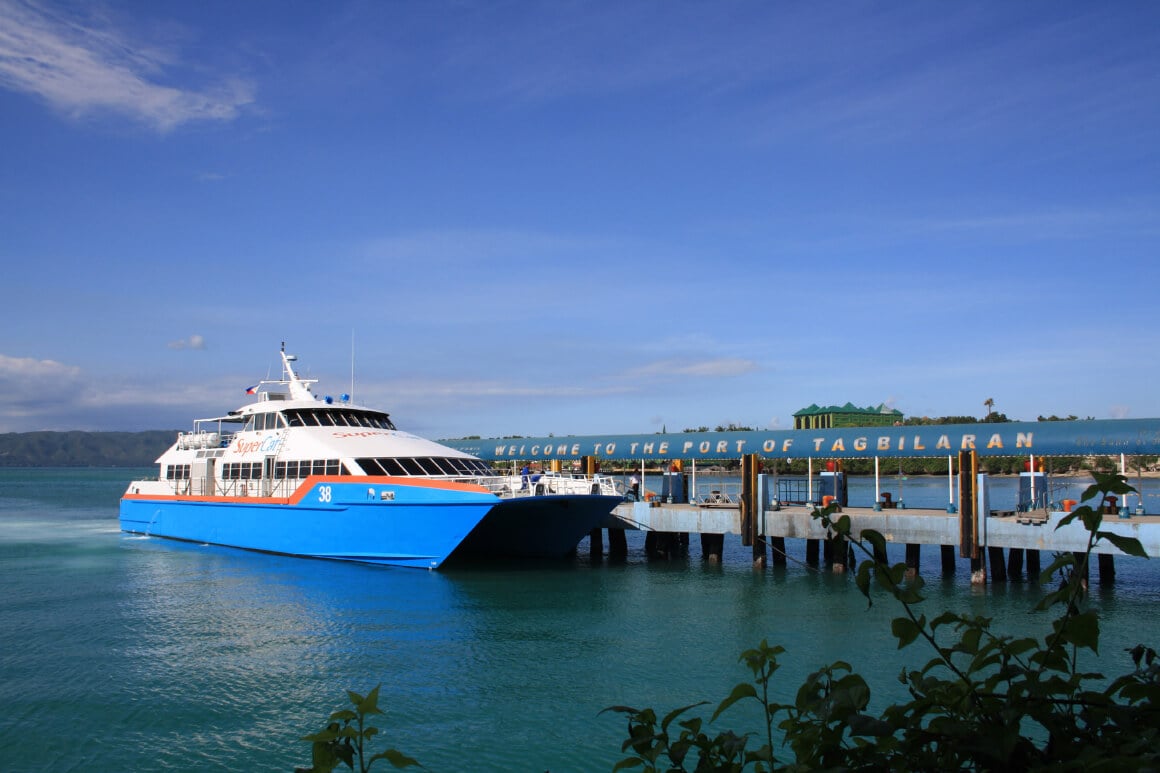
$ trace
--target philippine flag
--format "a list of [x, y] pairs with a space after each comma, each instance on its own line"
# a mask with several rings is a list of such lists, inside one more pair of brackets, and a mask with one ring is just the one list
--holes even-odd
[[258, 389], [259, 385], [254, 385], [245, 389], [245, 393], [251, 395], [256, 394]]

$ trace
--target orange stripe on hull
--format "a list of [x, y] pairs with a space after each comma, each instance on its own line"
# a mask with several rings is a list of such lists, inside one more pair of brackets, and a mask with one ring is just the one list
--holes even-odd
[[390, 485], [479, 493], [488, 493], [487, 489], [481, 485], [446, 481], [442, 481], [393, 476], [311, 476], [302, 483], [290, 497], [265, 497], [243, 496], [167, 494], [163, 495], [125, 494], [121, 499], [132, 500], [164, 500], [194, 502], [225, 503], [253, 503], [291, 505], [299, 504], [316, 485], [323, 483]]

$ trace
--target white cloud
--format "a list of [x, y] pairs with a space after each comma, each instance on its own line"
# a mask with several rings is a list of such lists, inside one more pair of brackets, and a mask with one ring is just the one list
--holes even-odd
[[62, 402], [71, 400], [83, 386], [80, 368], [63, 364], [52, 360], [12, 357], [0, 354], [0, 393], [5, 396], [0, 408], [0, 427], [10, 431], [5, 425], [23, 425], [24, 421], [52, 414], [59, 410]]
[[165, 84], [158, 77], [172, 66], [168, 53], [139, 44], [115, 28], [65, 16], [62, 11], [33, 2], [0, 0], [0, 86], [38, 96], [69, 115], [78, 116], [97, 111], [109, 111], [125, 115], [163, 132], [188, 122], [201, 120], [226, 121], [236, 118], [241, 108], [253, 101], [253, 86], [241, 79], [227, 79], [199, 91]]

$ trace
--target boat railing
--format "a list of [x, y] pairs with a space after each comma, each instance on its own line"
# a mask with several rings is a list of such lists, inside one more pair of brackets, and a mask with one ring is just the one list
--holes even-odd
[[[622, 482], [609, 476], [557, 473], [524, 474], [471, 477], [457, 476], [438, 476], [442, 479], [479, 485], [503, 499], [537, 496], [582, 495], [625, 496], [626, 491]], [[213, 479], [201, 477], [194, 477], [168, 481], [177, 495], [240, 497], [290, 497], [299, 487], [304, 479], [288, 478]]]
[[472, 481], [486, 487], [491, 493], [506, 499], [536, 496], [571, 495], [598, 495], [623, 497], [625, 492], [621, 483], [616, 479], [599, 474], [594, 475], [549, 472], [522, 475], [516, 474], [477, 478]]
[[215, 449], [228, 447], [235, 433], [229, 432], [195, 430], [187, 433], [178, 432], [177, 448], [182, 450]]

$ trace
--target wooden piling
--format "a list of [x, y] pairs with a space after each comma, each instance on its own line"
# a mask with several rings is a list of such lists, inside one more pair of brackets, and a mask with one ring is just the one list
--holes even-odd
[[764, 508], [758, 495], [758, 481], [760, 470], [760, 458], [755, 452], [741, 456], [741, 481], [740, 512], [742, 541], [742, 545], [751, 545], [753, 549], [753, 567], [764, 569], [767, 565], [766, 539], [763, 534]]
[[984, 553], [980, 551], [977, 557], [971, 559], [971, 570], [970, 581], [972, 585], [985, 585], [987, 581], [987, 574]]

